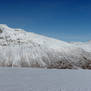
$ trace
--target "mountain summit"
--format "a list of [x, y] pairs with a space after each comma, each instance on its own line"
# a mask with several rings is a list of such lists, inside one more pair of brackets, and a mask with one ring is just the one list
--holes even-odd
[[51, 38], [37, 34], [29, 32], [24, 31], [23, 29], [11, 28], [10, 28], [6, 25], [0, 24], [0, 66], [20, 67], [36, 67], [51, 68], [55, 68], [66, 69], [66, 68], [70, 69], [75, 68], [79, 68], [90, 69], [91, 67], [91, 42], [79, 43], [80, 42], [74, 43], [70, 43], [59, 40], [52, 38]]

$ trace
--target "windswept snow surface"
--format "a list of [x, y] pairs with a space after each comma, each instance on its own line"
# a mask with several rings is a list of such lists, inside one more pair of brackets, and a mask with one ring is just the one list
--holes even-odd
[[66, 70], [50, 69], [38, 69], [32, 68], [34, 69], [30, 68], [0, 68], [0, 91], [91, 91], [91, 71], [89, 70]]
[[47, 37], [37, 34], [29, 32], [27, 32], [21, 29], [11, 28], [10, 28], [6, 25], [0, 24], [0, 66], [10, 66], [15, 67], [13, 66], [22, 67], [35, 67], [52, 68], [60, 68], [64, 69], [68, 68], [70, 69], [75, 68], [79, 68], [90, 69], [91, 67], [91, 44], [90, 42], [86, 43], [70, 43], [59, 40], [58, 40], [51, 38]]

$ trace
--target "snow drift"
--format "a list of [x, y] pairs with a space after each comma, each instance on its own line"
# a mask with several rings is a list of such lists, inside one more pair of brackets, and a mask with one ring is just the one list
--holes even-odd
[[0, 24], [0, 66], [20, 67], [38, 67], [49, 68], [53, 68], [66, 69], [66, 68], [70, 69], [75, 68], [79, 68], [90, 69], [91, 67], [91, 42], [81, 43], [70, 43], [59, 40], [58, 40], [51, 38], [36, 34], [35, 33], [27, 32], [21, 29], [16, 29], [10, 28], [6, 25]]

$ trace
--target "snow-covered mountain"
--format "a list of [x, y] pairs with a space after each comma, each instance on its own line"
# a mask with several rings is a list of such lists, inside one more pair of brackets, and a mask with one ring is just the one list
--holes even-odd
[[36, 34], [35, 33], [27, 32], [21, 29], [11, 28], [10, 28], [6, 25], [0, 24], [0, 66], [10, 66], [15, 67], [13, 66], [22, 67], [35, 67], [52, 68], [64, 68], [62, 69], [69, 68], [85, 68], [90, 69], [91, 67], [91, 42], [81, 43], [70, 43], [59, 40], [58, 40], [51, 38]]
[[72, 44], [73, 44], [84, 49], [86, 51], [91, 52], [91, 41], [86, 41], [88, 42], [72, 42]]

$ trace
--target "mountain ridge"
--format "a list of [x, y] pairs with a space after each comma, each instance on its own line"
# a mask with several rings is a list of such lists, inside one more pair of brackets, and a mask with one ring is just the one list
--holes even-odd
[[88, 43], [80, 43], [82, 44], [75, 42], [77, 43], [70, 43], [59, 40], [52, 38], [37, 34], [29, 32], [24, 31], [26, 30], [14, 28], [10, 28], [6, 25], [0, 24], [0, 60], [0, 66], [21, 67], [35, 67], [52, 68], [58, 68], [62, 69], [69, 68], [83, 68], [90, 69], [91, 57], [90, 58], [91, 52], [91, 44], [87, 42]]

